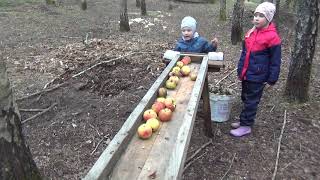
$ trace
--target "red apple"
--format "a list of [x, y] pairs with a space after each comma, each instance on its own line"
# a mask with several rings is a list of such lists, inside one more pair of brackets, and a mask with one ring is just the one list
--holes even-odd
[[139, 126], [137, 131], [138, 135], [141, 139], [147, 139], [151, 137], [152, 133], [152, 128], [151, 126], [144, 123], [145, 124], [142, 124]]
[[160, 121], [166, 122], [167, 121], [171, 120], [172, 115], [172, 111], [170, 109], [166, 108], [164, 109], [162, 109], [159, 113], [159, 117]]
[[191, 58], [188, 56], [184, 56], [181, 61], [182, 61], [184, 65], [190, 64], [191, 62]]
[[159, 111], [165, 108], [165, 104], [161, 102], [156, 102], [152, 105], [151, 109], [152, 107], [152, 111], [153, 110], [157, 113], [159, 113]]
[[176, 107], [176, 103], [174, 99], [170, 97], [169, 97], [167, 98], [166, 98], [164, 103], [166, 107], [167, 108], [171, 110], [172, 111], [174, 111], [175, 107]]
[[145, 111], [143, 115], [143, 119], [146, 121], [151, 118], [157, 118], [157, 114], [154, 110], [150, 109], [149, 109]]

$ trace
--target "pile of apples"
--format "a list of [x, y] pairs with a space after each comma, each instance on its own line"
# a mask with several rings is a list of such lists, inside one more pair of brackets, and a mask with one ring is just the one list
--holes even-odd
[[148, 109], [144, 112], [143, 117], [144, 123], [140, 125], [137, 131], [138, 135], [141, 139], [147, 139], [151, 137], [153, 133], [154, 132], [155, 132], [159, 129], [160, 125], [160, 121], [162, 122], [166, 122], [171, 120], [173, 112], [176, 108], [176, 104], [175, 99], [171, 97], [167, 97], [167, 89], [163, 87], [160, 87], [158, 91], [158, 97], [151, 107], [151, 109]]
[[190, 76], [191, 81], [195, 81], [197, 77], [197, 75], [195, 72], [191, 72], [191, 70], [189, 66], [187, 65], [191, 63], [191, 58], [188, 56], [184, 56], [181, 60], [176, 63], [176, 65], [169, 74], [170, 77], [169, 78], [166, 82], [165, 86], [169, 89], [175, 89], [179, 81], [180, 77], [185, 76]]
[[169, 78], [166, 82], [164, 87], [159, 88], [158, 93], [158, 97], [152, 106], [144, 112], [143, 117], [144, 123], [140, 125], [137, 131], [138, 135], [141, 139], [147, 139], [151, 137], [153, 133], [157, 131], [160, 126], [160, 122], [166, 122], [171, 120], [173, 112], [176, 107], [176, 103], [175, 99], [171, 97], [167, 97], [167, 89], [175, 89], [181, 77], [185, 76], [189, 76], [192, 81], [195, 81], [197, 77], [197, 73], [191, 71], [190, 67], [187, 65], [191, 63], [191, 58], [188, 56], [184, 56], [181, 60], [176, 63], [176, 65], [169, 74]]

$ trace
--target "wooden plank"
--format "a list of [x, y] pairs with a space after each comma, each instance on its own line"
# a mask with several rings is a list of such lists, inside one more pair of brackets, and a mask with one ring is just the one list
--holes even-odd
[[[211, 68], [213, 72], [219, 71], [220, 68], [224, 67], [224, 59], [223, 61], [219, 60], [208, 60], [208, 67], [210, 70]], [[196, 62], [201, 63], [203, 58], [203, 57], [207, 56], [207, 54], [201, 53], [196, 53], [192, 54], [188, 53], [182, 53], [179, 55], [184, 56], [189, 56], [191, 57], [193, 62]]]
[[[110, 175], [109, 179], [116, 180], [130, 180], [137, 179], [145, 163], [145, 162], [149, 156], [149, 154], [157, 138], [157, 137], [166, 126], [166, 123], [161, 123], [161, 126], [158, 132], [154, 133], [150, 139], [144, 140], [139, 139], [139, 138], [136, 133], [132, 139], [115, 166], [112, 173]], [[168, 90], [168, 96], [173, 97], [175, 97], [176, 91]]]
[[204, 83], [208, 68], [208, 58], [204, 57], [199, 70], [197, 79], [194, 86], [188, 106], [185, 113], [183, 122], [179, 130], [177, 138], [175, 147], [172, 149], [172, 153], [169, 160], [168, 165], [166, 168], [165, 178], [163, 179], [169, 180], [174, 179], [180, 179], [183, 169], [185, 159], [192, 132], [194, 122], [198, 106], [198, 103], [200, 99], [200, 92], [202, 92]]
[[203, 104], [204, 122], [204, 127], [205, 135], [208, 137], [213, 137], [212, 131], [212, 127], [211, 114], [209, 94], [208, 79], [208, 75], [206, 74], [204, 85], [202, 92]]
[[[167, 168], [167, 164], [169, 160], [171, 155], [171, 151], [176, 143], [176, 139], [178, 134], [178, 130], [181, 126], [184, 121], [184, 115], [186, 111], [191, 95], [193, 87], [194, 87], [195, 81], [191, 81], [189, 77], [185, 77], [180, 79], [179, 84], [180, 87], [177, 88], [177, 93], [173, 96], [176, 100], [177, 106], [175, 110], [171, 121], [164, 123], [159, 134], [156, 139], [155, 144], [154, 142], [151, 152], [147, 155], [149, 156], [138, 178], [136, 179], [143, 180], [148, 180], [151, 174], [156, 174], [152, 179], [161, 180], [165, 179], [165, 173]], [[198, 72], [200, 65], [193, 63], [189, 65], [192, 71]]]
[[175, 65], [179, 57], [178, 55], [177, 57], [170, 62], [170, 63], [161, 74], [146, 94], [141, 101], [130, 115], [121, 128], [107, 147], [85, 177], [84, 176], [84, 180], [94, 180], [107, 179], [114, 166], [135, 133], [138, 126], [139, 126], [143, 113], [146, 109], [146, 108], [151, 106], [151, 103], [153, 103], [157, 95], [157, 90], [162, 87], [165, 82], [167, 78], [168, 74]]

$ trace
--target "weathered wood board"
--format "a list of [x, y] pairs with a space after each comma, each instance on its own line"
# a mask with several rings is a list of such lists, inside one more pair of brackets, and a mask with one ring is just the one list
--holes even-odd
[[142, 118], [143, 112], [151, 107], [157, 96], [157, 90], [164, 85], [169, 73], [176, 63], [183, 56], [178, 56], [176, 59], [172, 60], [153, 85], [126, 121], [120, 130], [103, 153], [84, 179], [86, 180], [109, 179], [119, 179], [123, 180], [128, 179], [132, 180], [137, 179], [150, 179], [151, 176], [154, 179], [179, 179], [182, 171], [197, 111], [198, 106], [205, 81], [207, 76], [208, 66], [208, 58], [205, 56], [197, 56], [191, 57], [193, 63], [189, 65], [192, 71], [198, 72], [198, 76], [196, 81], [191, 81], [189, 77], [185, 77], [181, 78], [176, 89], [168, 91], [168, 96], [176, 99], [177, 106], [175, 110], [171, 121], [162, 123], [160, 129], [147, 140], [140, 140], [136, 132], [139, 125], [143, 123]]

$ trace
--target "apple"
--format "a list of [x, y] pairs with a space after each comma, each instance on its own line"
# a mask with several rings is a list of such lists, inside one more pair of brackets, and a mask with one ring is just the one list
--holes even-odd
[[171, 120], [172, 116], [172, 111], [168, 108], [164, 108], [166, 109], [162, 109], [159, 113], [159, 117], [160, 121], [166, 122], [167, 121]]
[[169, 110], [174, 111], [176, 106], [176, 103], [174, 98], [169, 97], [167, 98], [166, 98], [164, 103], [166, 108], [171, 109]]
[[191, 62], [191, 58], [188, 56], [184, 56], [181, 61], [182, 63], [183, 61], [184, 65], [190, 64]]
[[157, 131], [159, 129], [160, 125], [160, 124], [159, 120], [155, 118], [153, 118], [149, 119], [146, 123], [148, 125], [152, 128], [153, 132]]
[[180, 73], [181, 71], [182, 75], [186, 76], [190, 74], [191, 70], [189, 66], [184, 66], [182, 67]]
[[153, 110], [157, 113], [159, 113], [159, 111], [165, 108], [165, 104], [161, 102], [156, 102], [152, 105], [151, 109], [152, 107], [152, 111]]
[[171, 81], [170, 79], [166, 81], [166, 88], [171, 89], [175, 89], [176, 88], [176, 84], [172, 79]]
[[173, 67], [172, 71], [173, 73], [177, 73], [180, 72], [181, 68], [180, 70], [180, 67], [176, 66], [174, 67]]
[[137, 132], [139, 137], [142, 139], [147, 139], [151, 137], [152, 133], [152, 127], [149, 125], [145, 123], [143, 124], [141, 124], [138, 128]]
[[158, 97], [156, 100], [156, 102], [159, 102], [164, 103], [165, 102], [165, 98], [163, 97]]
[[194, 81], [196, 80], [197, 76], [197, 74], [193, 72], [191, 72], [190, 75], [189, 75], [191, 80]]
[[172, 76], [168, 79], [174, 81], [177, 85], [179, 81], [179, 77], [177, 76]]
[[145, 111], [143, 115], [143, 119], [146, 121], [151, 118], [157, 118], [157, 114], [154, 110], [150, 109], [149, 109]]
[[182, 68], [184, 65], [185, 64], [181, 61], [179, 61], [175, 64], [179, 67]]
[[159, 87], [158, 93], [158, 97], [166, 97], [167, 95], [167, 89], [163, 87], [161, 87], [160, 89]]

